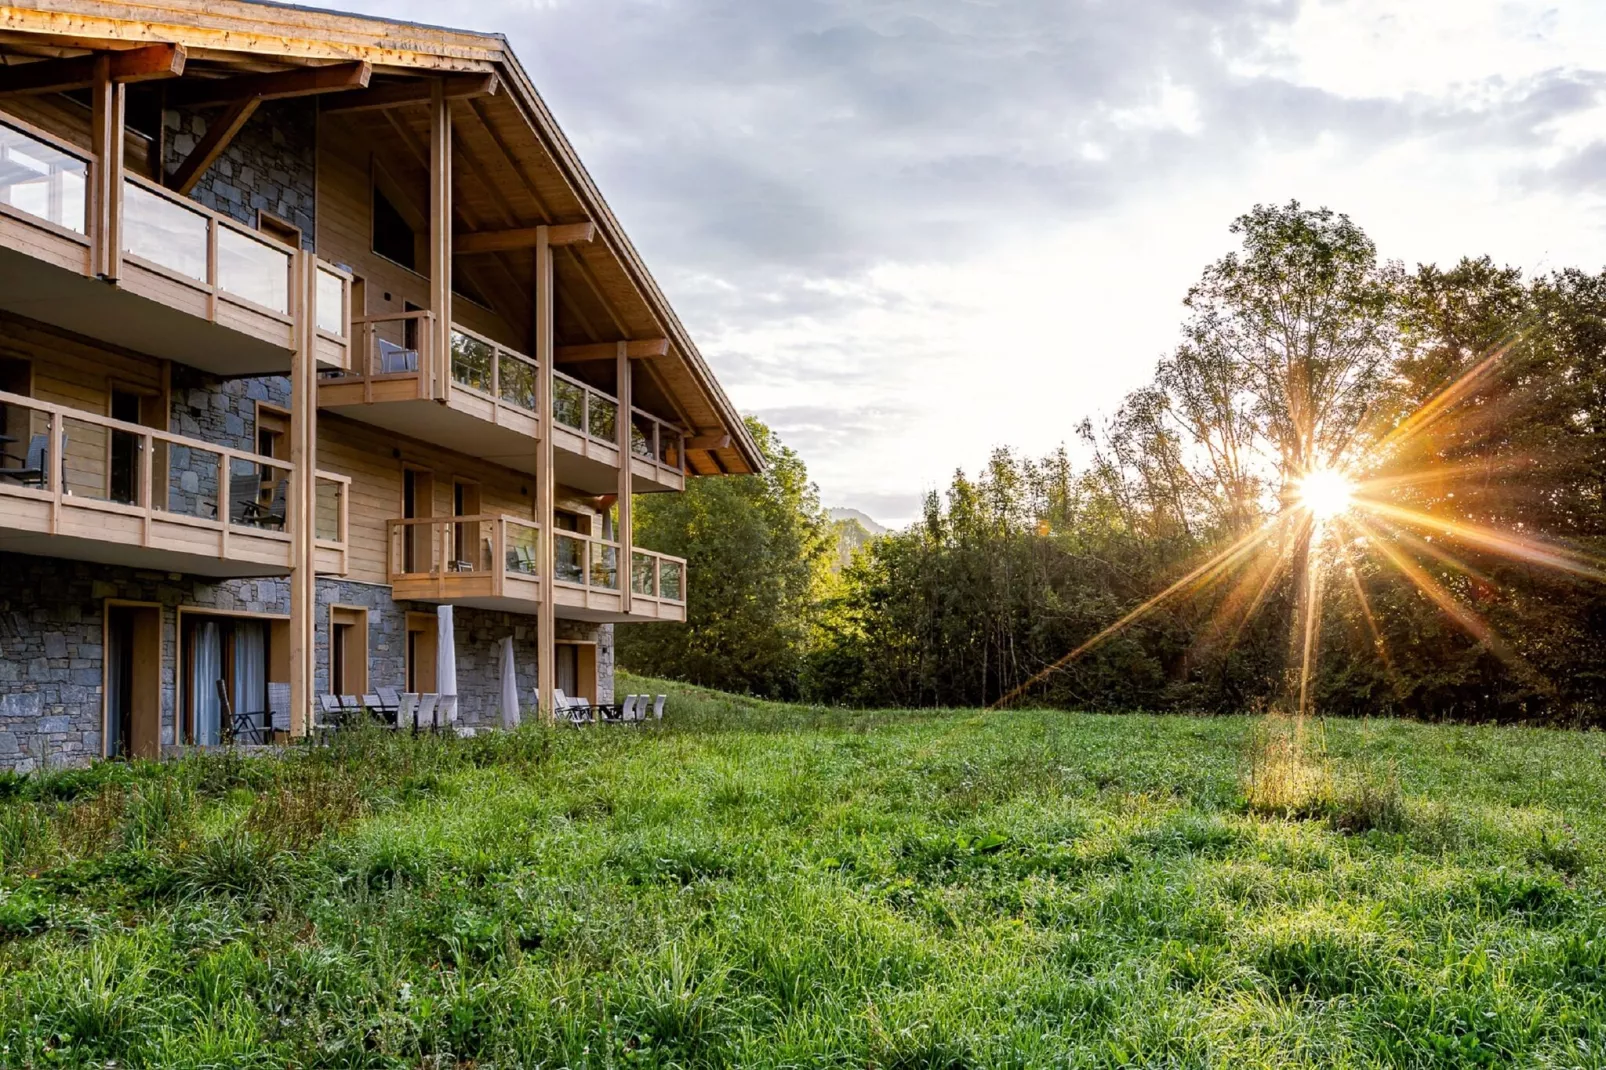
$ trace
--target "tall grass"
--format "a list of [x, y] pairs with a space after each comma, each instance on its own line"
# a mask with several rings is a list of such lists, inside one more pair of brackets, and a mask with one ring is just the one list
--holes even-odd
[[542, 729], [467, 741], [360, 732], [275, 760], [215, 756], [10, 781], [0, 805], [0, 1066], [955, 1067], [1606, 1066], [1606, 777], [1599, 734], [1335, 722], [1299, 755], [1258, 721], [961, 711], [863, 713], [784, 706], [626, 678], [625, 689], [671, 693], [667, 721], [641, 729]]

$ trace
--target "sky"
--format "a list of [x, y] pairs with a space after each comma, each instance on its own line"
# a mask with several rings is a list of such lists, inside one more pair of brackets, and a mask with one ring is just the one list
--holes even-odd
[[1177, 341], [1185, 293], [1208, 263], [1232, 249], [1231, 220], [1257, 203], [1298, 201], [1347, 213], [1375, 239], [1383, 256], [1412, 265], [1484, 254], [1531, 271], [1606, 267], [1606, 3], [1595, 0], [485, 0], [453, 7], [408, 0], [346, 0], [344, 8], [504, 33], [738, 408], [763, 420], [804, 457], [827, 505], [859, 509], [893, 526], [915, 517], [922, 496], [1005, 445], [1035, 456], [1075, 442], [1077, 425], [1109, 415]]

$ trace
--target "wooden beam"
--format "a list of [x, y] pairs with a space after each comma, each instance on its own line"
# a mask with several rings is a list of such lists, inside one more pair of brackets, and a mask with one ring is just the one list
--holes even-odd
[[91, 171], [91, 257], [93, 274], [110, 281], [120, 277], [122, 246], [121, 232], [123, 213], [126, 89], [111, 78], [112, 59], [103, 52], [95, 58], [92, 85], [91, 135], [97, 164]]
[[556, 358], [560, 363], [574, 363], [615, 359], [617, 345], [624, 345], [626, 359], [644, 359], [666, 356], [669, 350], [668, 339], [659, 338], [630, 341], [622, 343], [605, 343], [557, 347]]
[[732, 441], [731, 435], [727, 433], [714, 433], [685, 438], [684, 445], [685, 449], [710, 450], [717, 450], [730, 448]]
[[[347, 93], [324, 102], [321, 109], [326, 113], [345, 113], [430, 103], [432, 99], [432, 88], [436, 78], [416, 81], [388, 84], [356, 92]], [[446, 99], [464, 99], [492, 95], [497, 92], [500, 84], [496, 74], [455, 76], [444, 79]]]
[[161, 44], [118, 51], [97, 53], [66, 59], [46, 60], [0, 68], [0, 95], [49, 93], [86, 88], [95, 84], [97, 63], [101, 57], [110, 57], [109, 78], [112, 83], [125, 84], [179, 76], [184, 71], [187, 55], [184, 45]]
[[[550, 408], [542, 418], [542, 432], [537, 447], [536, 520], [539, 525], [541, 599], [537, 616], [537, 692], [539, 715], [550, 724], [555, 720], [555, 591], [553, 582], [555, 573], [555, 479]], [[535, 248], [534, 352], [540, 383], [539, 396], [546, 407], [552, 395], [554, 356], [553, 314], [555, 289], [552, 250], [546, 245], [544, 228]]]
[[448, 400], [452, 327], [453, 183], [452, 120], [444, 79], [432, 79], [429, 170], [430, 176], [429, 232], [430, 248], [428, 271], [431, 310], [434, 314], [432, 352], [437, 378], [434, 396], [441, 401]]
[[615, 391], [619, 406], [619, 417], [616, 422], [620, 460], [618, 475], [617, 529], [614, 537], [619, 543], [620, 607], [623, 614], [631, 613], [633, 590], [633, 473], [632, 456], [633, 402], [633, 370], [628, 353], [629, 342], [615, 343], [616, 380]]
[[363, 61], [211, 80], [187, 79], [168, 87], [166, 102], [169, 107], [198, 107], [213, 106], [254, 99], [259, 101], [301, 97], [367, 88], [372, 74], [372, 65]]
[[255, 97], [235, 102], [208, 125], [206, 134], [175, 170], [164, 178], [165, 186], [182, 195], [189, 195], [204, 174], [222, 154], [257, 109], [260, 100]]
[[[537, 231], [543, 228], [519, 228], [507, 230], [461, 233], [456, 236], [456, 251], [460, 254], [492, 253], [532, 248], [537, 244]], [[548, 234], [548, 246], [553, 247], [588, 243], [594, 240], [596, 232], [595, 223], [583, 223], [555, 225], [544, 228]]]

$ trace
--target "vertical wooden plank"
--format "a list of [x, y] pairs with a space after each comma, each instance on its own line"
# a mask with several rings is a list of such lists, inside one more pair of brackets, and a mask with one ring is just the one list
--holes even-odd
[[536, 503], [539, 532], [541, 595], [538, 617], [538, 681], [539, 715], [550, 722], [555, 720], [555, 612], [553, 579], [555, 574], [554, 471], [550, 411], [555, 354], [554, 335], [554, 270], [548, 227], [537, 227], [535, 254], [536, 275], [535, 325], [535, 358], [538, 363], [540, 382], [539, 397], [545, 405], [537, 466]]
[[450, 351], [452, 312], [452, 233], [453, 220], [451, 117], [443, 79], [436, 78], [432, 84], [430, 155], [430, 263], [429, 267], [431, 310], [434, 314], [432, 356], [438, 366], [435, 398], [447, 401], [451, 390]]
[[632, 371], [627, 344], [621, 341], [616, 346], [616, 388], [620, 415], [617, 432], [621, 462], [619, 468], [618, 497], [618, 523], [615, 537], [619, 544], [621, 580], [621, 612], [631, 612], [633, 589], [632, 473], [631, 437], [633, 397]]
[[102, 53], [97, 56], [94, 69], [95, 79], [92, 89], [92, 137], [95, 156], [94, 187], [91, 193], [91, 270], [93, 274], [113, 281], [120, 277], [122, 200], [124, 166], [125, 86], [111, 80], [110, 54]]
[[314, 302], [310, 297], [313, 285], [311, 254], [297, 253], [292, 305], [295, 318], [297, 346], [291, 374], [291, 462], [293, 467], [288, 515], [292, 535], [291, 614], [290, 639], [291, 735], [298, 738], [308, 734], [313, 708], [315, 683], [316, 573], [315, 567], [316, 483], [316, 399]]

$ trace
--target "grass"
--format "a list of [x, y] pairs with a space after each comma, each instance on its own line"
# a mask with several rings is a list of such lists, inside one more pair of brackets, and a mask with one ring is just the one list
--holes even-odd
[[1606, 1067], [1606, 738], [1594, 733], [1330, 721], [1317, 771], [1280, 768], [1279, 745], [1253, 720], [1008, 712], [860, 713], [781, 706], [630, 679], [630, 689], [672, 690], [669, 719], [644, 730], [539, 730], [461, 742], [366, 735], [279, 761], [217, 757], [0, 781], [0, 1066], [1117, 1067]]

